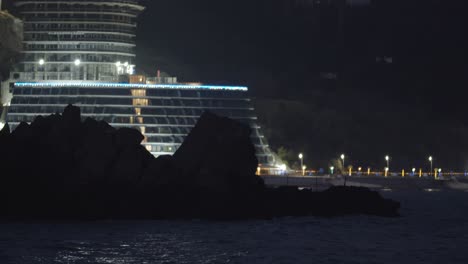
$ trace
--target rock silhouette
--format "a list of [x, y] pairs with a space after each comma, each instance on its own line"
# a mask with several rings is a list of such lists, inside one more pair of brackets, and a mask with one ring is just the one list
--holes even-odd
[[205, 112], [174, 155], [175, 162], [181, 170], [180, 176], [183, 182], [190, 182], [200, 187], [205, 188], [211, 191], [234, 192], [244, 188], [250, 188], [263, 187], [263, 183], [261, 179], [254, 175], [257, 169], [258, 163], [255, 153], [255, 149], [250, 140], [251, 129], [247, 125], [243, 125], [225, 117], [219, 117], [209, 112]]
[[117, 218], [182, 219], [204, 218], [215, 219], [241, 219], [312, 215], [329, 216], [347, 214], [371, 214], [385, 216], [398, 216], [399, 203], [382, 198], [378, 193], [362, 188], [342, 187], [332, 188], [324, 192], [314, 192], [288, 187], [274, 189], [265, 187], [262, 179], [255, 175], [257, 164], [254, 147], [250, 140], [250, 127], [236, 121], [207, 112], [203, 114], [182, 145], [173, 156], [162, 156], [155, 158], [140, 144], [144, 137], [139, 131], [125, 128], [115, 129], [104, 122], [91, 119], [81, 121], [80, 108], [68, 105], [62, 114], [55, 114], [45, 117], [38, 116], [30, 125], [22, 122], [11, 134], [7, 125], [0, 133], [1, 182], [0, 187], [0, 219], [58, 218], [75, 219]]

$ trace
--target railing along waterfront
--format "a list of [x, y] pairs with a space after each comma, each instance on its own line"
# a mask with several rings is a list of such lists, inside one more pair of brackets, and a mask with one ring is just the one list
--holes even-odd
[[304, 172], [301, 170], [285, 170], [274, 168], [259, 168], [256, 174], [260, 176], [279, 176], [302, 177], [346, 177], [344, 176], [353, 177], [373, 177], [394, 178], [398, 177], [403, 178], [409, 177], [416, 178], [426, 178], [430, 177], [434, 178], [443, 177], [464, 177], [468, 178], [468, 171], [464, 172], [444, 171], [446, 172], [421, 172], [417, 171], [413, 173], [412, 171], [392, 172], [388, 172], [385, 175], [385, 171], [369, 171], [371, 172], [363, 171], [353, 171], [350, 173], [333, 173], [335, 174], [326, 173], [314, 170], [305, 170]]

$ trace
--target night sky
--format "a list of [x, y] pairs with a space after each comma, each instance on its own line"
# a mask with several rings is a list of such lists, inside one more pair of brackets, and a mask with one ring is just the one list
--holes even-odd
[[467, 41], [466, 30], [468, 10], [463, 2], [435, 0], [417, 1], [376, 0], [369, 4], [359, 0], [345, 9], [343, 30], [339, 26], [339, 12], [336, 4], [328, 5], [305, 0], [226, 0], [222, 1], [212, 0], [195, 1], [187, 0], [146, 0], [147, 9], [140, 19], [138, 40], [139, 68], [151, 74], [159, 69], [179, 77], [179, 81], [197, 81], [219, 84], [240, 84], [249, 86], [251, 94], [256, 98], [258, 114], [273, 148], [283, 146], [295, 153], [304, 150], [314, 166], [327, 166], [327, 161], [342, 152], [347, 153], [356, 165], [384, 167], [383, 157], [388, 153], [393, 157], [395, 166], [428, 166], [427, 155], [434, 155], [439, 165], [449, 169], [465, 170], [468, 160], [468, 130], [465, 106], [465, 90], [468, 84]]
[[[468, 9], [464, 1], [442, 0], [376, 0], [372, 1], [354, 0], [344, 11], [343, 27], [339, 26], [339, 10], [335, 1], [291, 0], [145, 0], [147, 8], [139, 20], [137, 43], [137, 67], [140, 72], [155, 74], [158, 69], [178, 77], [181, 82], [196, 81], [214, 84], [248, 85], [255, 100], [258, 116], [273, 149], [283, 146], [292, 153], [304, 152], [311, 167], [325, 167], [330, 159], [344, 152], [355, 165], [383, 167], [385, 163], [383, 157], [389, 153], [396, 167], [428, 166], [427, 155], [435, 156], [435, 166], [457, 170], [468, 169], [468, 123], [465, 107], [466, 90], [468, 86], [468, 41], [466, 31]], [[297, 158], [293, 154], [290, 163]]]

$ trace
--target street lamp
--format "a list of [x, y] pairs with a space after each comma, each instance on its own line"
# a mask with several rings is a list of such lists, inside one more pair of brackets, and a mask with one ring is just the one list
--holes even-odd
[[306, 176], [305, 175], [306, 166], [304, 164], [302, 167], [302, 176]]
[[430, 155], [428, 159], [430, 163], [430, 169], [431, 167], [430, 172], [429, 176], [430, 175], [432, 174], [433, 166], [433, 157], [431, 156]]
[[345, 156], [343, 153], [341, 156], [342, 161], [343, 169], [345, 169], [345, 164], [344, 159], [345, 161]]
[[344, 186], [346, 186], [347, 178], [346, 172], [345, 169], [345, 164], [344, 159], [345, 161], [345, 155], [343, 154], [339, 157], [341, 157], [342, 161], [344, 176]]
[[385, 172], [384, 176], [387, 177], [388, 175], [389, 168], [387, 167], [385, 168]]
[[385, 159], [387, 163], [387, 168], [389, 168], [389, 161], [390, 157], [387, 155], [386, 154]]
[[416, 175], [415, 174], [416, 168], [412, 168], [412, 176]]
[[332, 166], [330, 167], [331, 175], [333, 175], [334, 167], [335, 166]]
[[301, 153], [300, 152], [299, 156], [298, 156], [301, 162], [301, 169], [303, 166], [303, 154]]

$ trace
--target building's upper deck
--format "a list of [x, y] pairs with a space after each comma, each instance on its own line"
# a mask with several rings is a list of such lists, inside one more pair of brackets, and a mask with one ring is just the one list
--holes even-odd
[[[146, 8], [137, 0], [97, 0], [93, 1], [61, 0], [19, 0], [15, 2], [20, 17], [24, 23], [23, 57], [11, 77], [16, 81], [85, 81], [116, 82], [120, 74], [133, 74], [135, 66], [136, 48], [136, 36], [137, 16]], [[118, 65], [120, 61], [125, 67]]]
[[244, 86], [232, 86], [210, 85], [195, 85], [173, 84], [148, 84], [126, 83], [113, 83], [91, 82], [18, 82], [13, 85], [16, 87], [26, 87], [49, 88], [64, 88], [68, 87], [85, 88], [111, 88], [152, 89], [185, 89], [194, 90], [198, 89], [209, 90], [220, 90], [243, 91], [248, 91], [248, 88]]
[[256, 150], [257, 156], [261, 164], [269, 164], [274, 162], [274, 158], [257, 122], [253, 104], [248, 94], [248, 88], [244, 86], [236, 86], [170, 83], [165, 84], [126, 83], [86, 82], [22, 82], [12, 83], [11, 89], [14, 95], [6, 118], [12, 130], [22, 122], [32, 122], [38, 115], [47, 115], [63, 111], [63, 108], [70, 104], [80, 107], [83, 119], [90, 117], [99, 120], [105, 121], [116, 128], [127, 127], [139, 130], [145, 137], [143, 144], [147, 150], [156, 156], [173, 154], [182, 143], [186, 136], [195, 125], [199, 117], [206, 111], [234, 119], [249, 126], [252, 131], [251, 138]]
[[136, 10], [141, 12], [146, 8], [138, 2], [141, 2], [138, 0], [96, 0], [90, 1], [82, 0], [84, 1], [70, 0], [37, 0], [31, 1], [33, 0], [16, 0], [14, 4], [18, 7], [30, 6], [32, 5], [41, 8], [47, 7], [47, 5], [75, 6], [76, 7], [77, 5], [82, 6], [92, 5], [99, 6], [116, 6], [128, 8]]

